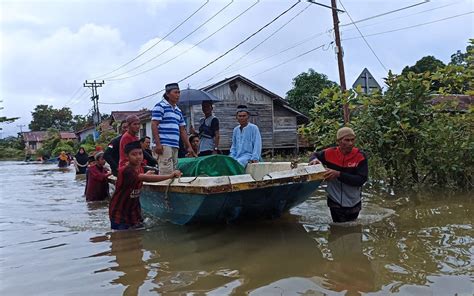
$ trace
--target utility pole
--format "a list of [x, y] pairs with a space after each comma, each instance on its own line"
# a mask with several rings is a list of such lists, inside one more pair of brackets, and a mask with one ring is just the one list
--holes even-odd
[[20, 128], [20, 132], [22, 135], [23, 131], [22, 133], [22, 128], [26, 126], [27, 125], [21, 124], [16, 126]]
[[91, 88], [92, 92], [91, 100], [93, 101], [93, 111], [94, 109], [93, 120], [96, 127], [97, 127], [100, 122], [100, 117], [98, 101], [99, 100], [99, 96], [97, 92], [97, 88], [103, 86], [101, 85], [105, 84], [104, 80], [97, 82], [95, 79], [92, 83], [86, 80], [83, 86]]
[[[341, 91], [343, 92], [346, 91], [346, 84], [343, 57], [344, 52], [341, 44], [339, 28], [339, 23], [337, 5], [336, 0], [331, 0], [332, 11], [334, 31], [335, 35], [336, 49], [337, 58], [338, 62], [339, 74]], [[348, 123], [350, 119], [349, 107], [347, 103], [343, 104], [344, 123]]]
[[[343, 59], [343, 51], [341, 43], [340, 35], [339, 30], [339, 25], [338, 12], [344, 13], [345, 11], [338, 9], [337, 6], [336, 0], [331, 0], [331, 6], [326, 5], [319, 3], [314, 0], [307, 0], [308, 2], [331, 9], [332, 11], [334, 31], [335, 35], [336, 51], [338, 63], [339, 74], [341, 91], [343, 92], [346, 91], [346, 84], [344, 68]], [[348, 123], [350, 119], [350, 116], [348, 104], [347, 103], [343, 105], [344, 123]]]

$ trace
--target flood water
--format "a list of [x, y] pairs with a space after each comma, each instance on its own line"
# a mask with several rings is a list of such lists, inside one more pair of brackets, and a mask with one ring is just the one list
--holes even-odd
[[382, 194], [367, 194], [359, 223], [341, 226], [332, 224], [322, 191], [281, 219], [219, 226], [176, 226], [147, 218], [145, 230], [118, 232], [110, 232], [106, 203], [86, 203], [83, 194], [85, 180], [77, 179], [73, 171], [60, 171], [53, 165], [25, 165], [18, 162], [0, 162], [0, 295], [276, 295], [387, 295], [472, 295], [474, 290], [473, 280], [474, 238], [473, 228], [474, 206], [472, 194], [445, 195], [393, 196]]

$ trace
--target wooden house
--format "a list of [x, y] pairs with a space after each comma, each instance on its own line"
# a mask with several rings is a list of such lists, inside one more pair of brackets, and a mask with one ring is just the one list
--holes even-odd
[[[48, 135], [48, 131], [31, 131], [29, 132], [23, 132], [22, 135], [23, 139], [25, 143], [25, 150], [26, 150], [32, 153], [36, 153], [38, 149], [42, 147], [43, 142], [47, 139]], [[68, 140], [76, 141], [77, 139], [76, 134], [72, 132], [61, 131], [59, 132], [61, 140], [63, 140], [70, 141]]]
[[[289, 106], [286, 100], [254, 82], [240, 75], [236, 75], [203, 88], [202, 89], [222, 99], [223, 101], [215, 103], [213, 112], [220, 122], [220, 149], [225, 150], [229, 150], [231, 146], [233, 128], [238, 125], [236, 118], [237, 105], [247, 105], [251, 114], [250, 121], [258, 126], [261, 132], [263, 149], [298, 149], [302, 147], [303, 142], [298, 140], [299, 139], [297, 131], [298, 125], [309, 122], [309, 120], [307, 116]], [[203, 115], [200, 105], [190, 106], [180, 106], [188, 120], [196, 129], [199, 125], [199, 120]]]

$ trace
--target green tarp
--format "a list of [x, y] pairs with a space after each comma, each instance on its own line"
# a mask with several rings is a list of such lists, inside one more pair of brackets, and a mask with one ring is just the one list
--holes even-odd
[[193, 158], [178, 158], [178, 169], [182, 172], [184, 177], [207, 176], [225, 176], [238, 175], [245, 174], [245, 169], [242, 165], [232, 158], [228, 156], [220, 155], [212, 155], [208, 156]]

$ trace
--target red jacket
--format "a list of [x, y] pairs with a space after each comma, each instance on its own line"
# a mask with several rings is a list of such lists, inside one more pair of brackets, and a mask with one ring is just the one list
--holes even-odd
[[101, 166], [96, 165], [88, 167], [88, 170], [86, 194], [86, 201], [98, 201], [105, 200], [109, 195], [109, 188], [108, 184], [107, 171]]

